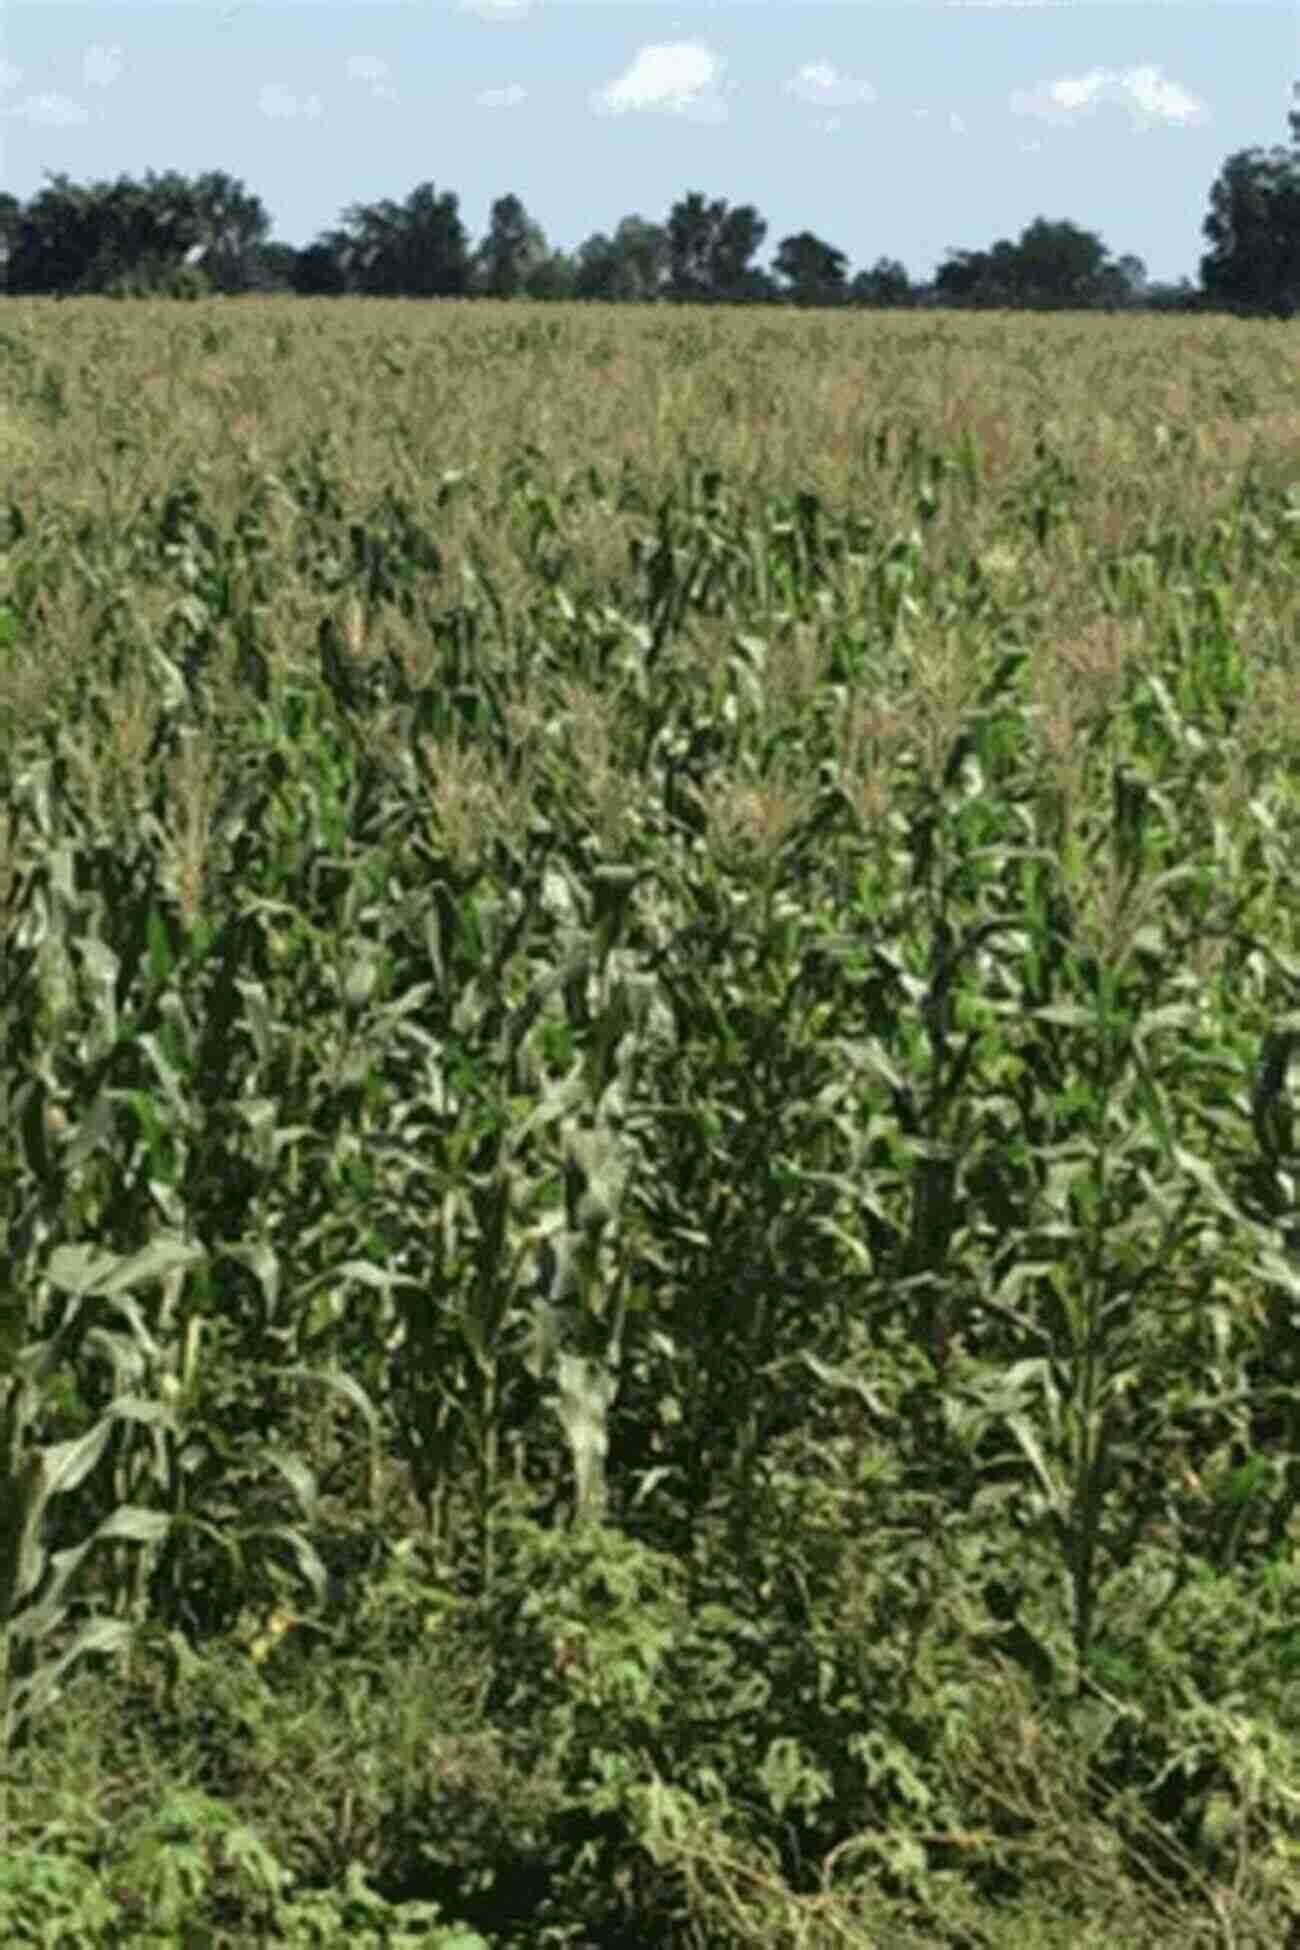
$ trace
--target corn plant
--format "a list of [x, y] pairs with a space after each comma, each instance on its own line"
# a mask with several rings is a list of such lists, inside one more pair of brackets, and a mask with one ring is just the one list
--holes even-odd
[[54, 1642], [72, 1620], [79, 1582], [107, 1545], [120, 1541], [156, 1547], [167, 1534], [169, 1514], [128, 1502], [110, 1510], [78, 1544], [51, 1553], [44, 1540], [46, 1511], [53, 1496], [70, 1495], [90, 1479], [107, 1454], [114, 1463], [134, 1432], [175, 1430], [170, 1407], [123, 1390], [90, 1429], [61, 1443], [39, 1444], [51, 1383], [74, 1345], [90, 1337], [127, 1377], [139, 1372], [140, 1356], [158, 1352], [131, 1290], [193, 1264], [200, 1255], [180, 1241], [162, 1239], [129, 1260], [65, 1247], [52, 1256], [47, 1276], [70, 1300], [61, 1320], [41, 1340], [27, 1342], [25, 1309], [12, 1308], [8, 1322], [3, 1436], [5, 1516], [0, 1576], [4, 1641], [0, 1751], [24, 1740], [34, 1719], [60, 1697], [62, 1676], [86, 1653], [121, 1649], [131, 1638], [136, 1620], [113, 1615], [133, 1594], [133, 1583], [107, 1591], [108, 1610], [81, 1621], [57, 1653]]
[[[473, 1617], [511, 1670], [484, 1692], [573, 1734], [564, 1822], [600, 1802], [601, 1848], [626, 1848], [643, 1778], [661, 1765], [803, 1881], [854, 1829], [885, 1833], [913, 1888], [974, 1824], [942, 1757], [999, 1655], [1020, 1661], [1033, 1720], [1148, 1795], [1200, 1738], [1168, 1685], [1230, 1687], [1196, 1637], [1220, 1601], [1245, 1648], [1253, 1596], [1274, 1620], [1296, 1511], [1296, 1161], [1288, 1085], [1296, 1028], [1297, 725], [1288, 615], [1300, 545], [1281, 399], [1248, 430], [1271, 463], [1226, 486], [1163, 397], [1100, 416], [1080, 384], [1072, 438], [1030, 401], [978, 403], [957, 432], [922, 359], [817, 340], [842, 410], [822, 425], [780, 359], [699, 316], [661, 329], [653, 450], [591, 465], [591, 388], [573, 391], [566, 466], [504, 407], [473, 425], [474, 455], [449, 466], [445, 441], [468, 436], [403, 336], [360, 363], [409, 419], [395, 458], [338, 431], [338, 398], [246, 371], [244, 430], [296, 415], [270, 454], [226, 450], [224, 421], [174, 462], [68, 360], [57, 412], [97, 416], [100, 506], [65, 510], [16, 495], [0, 530], [0, 1248], [4, 1317], [3, 1741], [15, 1754], [77, 1658], [159, 1632], [239, 1646], [238, 1614], [309, 1604], [341, 1643], [365, 1608], [368, 1565], [405, 1521], [432, 1547], [438, 1615]], [[611, 1752], [572, 1702], [606, 1683], [507, 1625], [547, 1565], [534, 1612], [578, 1644], [616, 1586], [629, 1751]], [[579, 328], [558, 318], [446, 352], [496, 396], [501, 352], [555, 361]], [[681, 376], [716, 386], [743, 432], [725, 465], [673, 404]], [[1241, 1654], [1286, 1742], [1285, 1657], [1270, 1640]], [[655, 1562], [682, 1573], [641, 1661], [634, 1618]], [[268, 1691], [290, 1681], [299, 1633], [251, 1651]], [[503, 1888], [533, 1842], [502, 1787]], [[244, 357], [235, 320], [192, 334], [212, 368]], [[1151, 347], [1131, 351], [1148, 392], [1177, 382]], [[12, 412], [42, 413], [28, 361]], [[299, 356], [287, 326], [258, 355]], [[1003, 1831], [987, 1844], [1011, 1897]], [[1236, 420], [1212, 429], [1240, 462]]]

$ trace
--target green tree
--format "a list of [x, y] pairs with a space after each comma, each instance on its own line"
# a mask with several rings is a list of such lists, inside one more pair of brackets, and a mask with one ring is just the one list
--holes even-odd
[[530, 265], [524, 276], [524, 294], [531, 299], [541, 301], [565, 300], [575, 296], [576, 268], [572, 260], [563, 251], [555, 250]]
[[969, 304], [1011, 304], [1015, 295], [1011, 287], [1001, 282], [1006, 254], [1014, 248], [1005, 242], [996, 246], [994, 252], [950, 251], [936, 273], [934, 284], [936, 292], [944, 303]]
[[621, 259], [613, 240], [603, 233], [597, 232], [579, 246], [576, 257], [574, 280], [574, 297], [585, 300], [607, 302], [626, 301], [635, 295], [634, 279], [630, 269]]
[[[935, 287], [944, 302], [979, 306], [1088, 307], [1116, 301], [1116, 294], [1127, 288], [1133, 275], [1146, 276], [1139, 259], [1127, 258], [1112, 266], [1102, 240], [1067, 221], [1051, 222], [1041, 217], [1025, 228], [1017, 242], [1001, 239], [985, 252], [952, 252], [936, 274]], [[1125, 272], [1124, 266], [1136, 267], [1136, 271]]]
[[540, 226], [530, 219], [521, 200], [512, 193], [497, 199], [492, 207], [489, 231], [474, 253], [471, 274], [471, 286], [478, 294], [500, 298], [514, 298], [524, 290], [530, 270], [549, 256], [545, 235]]
[[270, 240], [256, 245], [251, 255], [247, 289], [255, 292], [286, 291], [293, 289], [295, 270], [300, 254], [293, 246], [283, 242]]
[[22, 207], [18, 199], [8, 192], [0, 192], [0, 283], [7, 287], [9, 261], [17, 239]]
[[1237, 152], [1226, 161], [1210, 192], [1210, 210], [1201, 228], [1211, 248], [1200, 260], [1201, 285], [1211, 302], [1248, 312], [1287, 311], [1300, 302], [1300, 150], [1275, 148], [1267, 154], [1258, 148]]
[[206, 288], [206, 278], [191, 258], [201, 238], [202, 206], [196, 186], [174, 171], [160, 177], [149, 171], [142, 183], [121, 175], [117, 181], [75, 186], [66, 175], [52, 176], [44, 189], [12, 218], [9, 227], [8, 289], [36, 293], [142, 292]]
[[849, 285], [847, 294], [850, 302], [868, 306], [890, 307], [904, 304], [915, 295], [902, 262], [881, 257], [870, 270], [864, 270], [856, 274]]
[[1094, 303], [1100, 291], [1108, 252], [1100, 238], [1067, 221], [1052, 223], [1039, 217], [1022, 232], [1016, 251], [1016, 264], [1021, 289], [1031, 302], [1070, 306]]
[[1130, 309], [1144, 302], [1149, 289], [1145, 264], [1137, 256], [1126, 255], [1117, 262], [1104, 264], [1096, 279], [1094, 302], [1096, 306], [1108, 309]]
[[259, 197], [247, 191], [242, 183], [217, 170], [199, 176], [193, 188], [203, 253], [197, 262], [215, 288], [232, 293], [253, 289], [259, 282], [259, 255], [270, 232], [271, 220]]
[[843, 303], [847, 295], [847, 258], [844, 254], [806, 230], [781, 240], [773, 262], [773, 269], [777, 276], [787, 281], [790, 299], [797, 305], [833, 305]]
[[328, 238], [317, 240], [296, 253], [289, 274], [289, 281], [295, 293], [302, 296], [342, 296], [348, 291], [348, 277], [342, 249]]
[[614, 235], [614, 249], [626, 268], [631, 289], [629, 295], [642, 302], [654, 300], [660, 296], [669, 273], [670, 245], [667, 229], [636, 214], [622, 218]]
[[149, 171], [141, 184], [121, 175], [114, 185], [95, 184], [90, 191], [90, 221], [99, 239], [93, 258], [78, 280], [79, 291], [143, 295], [206, 288], [201, 274], [177, 284], [177, 277], [201, 240], [197, 188], [175, 170], [160, 177]]
[[458, 213], [459, 198], [451, 191], [437, 197], [431, 181], [417, 186], [403, 206], [387, 200], [375, 206], [352, 205], [344, 214], [342, 231], [324, 240], [337, 252], [341, 245], [349, 286], [368, 295], [421, 297], [462, 296], [468, 293], [470, 266], [467, 234]]
[[691, 192], [672, 207], [667, 226], [670, 274], [667, 294], [676, 300], [716, 302], [751, 298], [775, 288], [749, 262], [761, 244], [768, 227], [751, 204], [730, 209], [722, 198], [708, 204], [699, 192]]
[[667, 231], [635, 215], [623, 218], [613, 238], [597, 232], [579, 247], [574, 282], [574, 297], [612, 302], [649, 302], [662, 295], [670, 259], [670, 246]]

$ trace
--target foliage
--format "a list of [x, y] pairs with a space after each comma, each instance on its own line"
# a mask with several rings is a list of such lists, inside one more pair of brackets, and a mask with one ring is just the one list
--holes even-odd
[[1300, 154], [1276, 149], [1266, 153], [1256, 149], [1234, 153], [1225, 163], [1210, 193], [1211, 208], [1202, 229], [1211, 249], [1201, 260], [1201, 282], [1210, 299], [1245, 310], [1271, 311], [1288, 318], [1300, 299]]
[[[422, 182], [404, 200], [350, 205], [339, 223], [299, 250], [268, 241], [269, 220], [259, 200], [221, 171], [189, 180], [172, 171], [158, 179], [151, 170], [145, 180], [75, 186], [62, 174], [27, 205], [0, 196], [0, 259], [10, 293], [198, 296], [213, 289], [228, 294], [274, 289], [309, 296], [353, 294], [514, 299], [812, 306], [930, 304], [983, 308], [1170, 308], [1178, 294], [1148, 288], [1143, 262], [1130, 254], [1112, 261], [1101, 239], [1068, 221], [1033, 220], [1014, 243], [1004, 237], [985, 250], [950, 250], [930, 286], [913, 286], [900, 262], [884, 259], [848, 278], [846, 254], [807, 228], [779, 239], [770, 273], [751, 263], [768, 227], [752, 204], [733, 206], [691, 190], [675, 202], [662, 225], [628, 215], [611, 236], [594, 232], [571, 257], [548, 248], [544, 233], [514, 192], [494, 200], [488, 232], [471, 253], [456, 194]], [[1255, 149], [1230, 156], [1210, 190], [1199, 304], [1289, 318], [1300, 294], [1300, 216], [1293, 153]]]
[[[259, 200], [222, 172], [208, 172], [191, 181], [172, 170], [159, 179], [151, 170], [142, 184], [121, 175], [115, 184], [73, 185], [65, 174], [56, 176], [25, 209], [18, 205], [6, 216], [6, 288], [12, 292], [117, 292], [122, 295], [200, 295], [218, 275], [225, 289], [244, 288], [244, 268], [264, 242], [270, 225]], [[205, 268], [201, 274], [185, 253], [204, 246]]]
[[[1285, 456], [1180, 510], [1168, 485], [1189, 429], [1160, 422], [1134, 513], [1044, 414], [1020, 444], [874, 424], [860, 493], [731, 472], [692, 453], [664, 486], [600, 457], [561, 478], [524, 442], [486, 487], [467, 466], [358, 482], [335, 428], [217, 482], [196, 465], [132, 500], [10, 499], [0, 595], [0, 1330], [5, 1917], [10, 1940], [175, 1942], [189, 1930], [465, 1944], [929, 1940], [1031, 1916], [1044, 1932], [1124, 1915], [1140, 1941], [1281, 1940], [1295, 1902], [1296, 1179], [1297, 728], [1288, 617], [1300, 532]], [[130, 443], [110, 401], [15, 337], [0, 346], [12, 410]], [[1215, 441], [1254, 417], [1268, 374], [1214, 376]], [[561, 329], [501, 313], [499, 357], [554, 362]], [[194, 365], [224, 356], [228, 315], [198, 307], [183, 328]], [[705, 318], [674, 340], [681, 383], [712, 384]], [[400, 386], [417, 362], [396, 334], [370, 352]], [[302, 353], [283, 321], [265, 344], [277, 375]], [[581, 386], [607, 352], [599, 323], [583, 343]], [[102, 1722], [111, 1766], [74, 1750]]]

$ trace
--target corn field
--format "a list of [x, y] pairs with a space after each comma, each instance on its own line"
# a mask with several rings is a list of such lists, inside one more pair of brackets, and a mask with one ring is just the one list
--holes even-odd
[[[1300, 1239], [1290, 1065], [1300, 1041], [1300, 418], [1288, 328], [1147, 320], [646, 318], [517, 306], [67, 305], [9, 301], [0, 333], [0, 1235], [4, 1352], [0, 1918], [12, 1943], [63, 1915], [69, 1942], [249, 1942], [902, 1944], [971, 1941], [1277, 1944], [1300, 1911], [1296, 1654]], [[71, 1726], [192, 1726], [219, 1669], [280, 1716], [247, 1780], [221, 1762], [145, 1790], [113, 1839], [109, 1773], [66, 1758]], [[293, 1758], [293, 1718], [329, 1673], [365, 1722], [316, 1721], [338, 1767]], [[418, 1683], [419, 1741], [365, 1691], [369, 1660], [389, 1704]]]

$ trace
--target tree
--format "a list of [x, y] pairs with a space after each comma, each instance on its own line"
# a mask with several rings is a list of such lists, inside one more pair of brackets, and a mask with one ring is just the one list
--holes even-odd
[[1148, 289], [1146, 281], [1146, 267], [1140, 258], [1128, 254], [1113, 265], [1107, 265], [1101, 274], [1107, 295], [1105, 302], [1119, 304], [1138, 304]]
[[216, 288], [230, 293], [251, 289], [257, 284], [259, 255], [270, 232], [271, 221], [258, 196], [249, 193], [242, 183], [217, 170], [200, 176], [194, 186], [197, 221], [204, 249], [198, 263]]
[[703, 299], [709, 297], [711, 279], [710, 262], [715, 223], [725, 209], [725, 203], [716, 203], [711, 211], [700, 194], [693, 192], [671, 209], [668, 227], [670, 247], [670, 295], [677, 300]]
[[373, 206], [352, 205], [344, 214], [343, 246], [349, 286], [369, 295], [426, 297], [466, 295], [469, 285], [468, 237], [458, 214], [458, 198], [452, 191], [436, 197], [431, 181], [417, 186], [402, 207], [389, 200]]
[[573, 298], [576, 274], [574, 263], [563, 251], [557, 250], [531, 265], [525, 273], [524, 292], [528, 298], [539, 301], [549, 301]]
[[348, 290], [348, 278], [341, 252], [327, 239], [320, 239], [297, 252], [288, 276], [294, 293], [304, 296], [341, 296]]
[[905, 304], [914, 294], [905, 268], [900, 261], [881, 257], [871, 269], [858, 272], [849, 285], [847, 295], [851, 303], [870, 306], [891, 307]]
[[292, 290], [296, 268], [300, 254], [293, 246], [283, 242], [269, 240], [257, 245], [252, 252], [248, 275], [247, 290], [260, 293]]
[[192, 182], [173, 170], [160, 177], [150, 170], [142, 183], [123, 175], [116, 180], [75, 187], [65, 175], [54, 176], [25, 209], [15, 204], [9, 209], [5, 242], [8, 246], [7, 280], [10, 291], [69, 293], [201, 293], [220, 281], [222, 269], [236, 278], [240, 259], [265, 235], [270, 223], [259, 199], [219, 172]]
[[538, 224], [530, 220], [520, 198], [508, 193], [492, 205], [490, 230], [474, 254], [471, 275], [472, 288], [482, 295], [512, 299], [522, 291], [530, 269], [549, 255], [544, 233]]
[[668, 225], [670, 275], [667, 294], [677, 300], [715, 302], [751, 298], [767, 285], [762, 273], [748, 266], [768, 228], [751, 204], [729, 210], [724, 199], [707, 205], [702, 195], [694, 191], [671, 208]]
[[[999, 295], [995, 289], [992, 256], [987, 252], [959, 252], [950, 250], [936, 273], [934, 284], [936, 292], [944, 302], [962, 304], [999, 302]], [[1010, 293], [1001, 294], [1001, 302], [1010, 302]]]
[[85, 263], [89, 239], [87, 215], [89, 192], [74, 187], [66, 175], [53, 176], [47, 186], [20, 209], [12, 229], [6, 275], [7, 288], [14, 293], [60, 292], [73, 289]]
[[635, 215], [622, 219], [613, 239], [597, 232], [578, 248], [573, 294], [577, 298], [617, 302], [646, 302], [657, 299], [662, 293], [672, 250], [667, 231]]
[[710, 269], [716, 296], [724, 300], [744, 301], [772, 293], [771, 281], [750, 262], [766, 234], [767, 226], [751, 204], [726, 211], [717, 227], [710, 257]]
[[73, 185], [66, 174], [54, 175], [18, 218], [8, 270], [9, 289], [19, 292], [70, 293], [114, 288], [131, 272], [141, 270], [147, 257], [157, 258], [168, 243], [181, 255], [193, 237], [181, 241], [169, 227], [162, 197], [122, 176], [116, 184]]
[[613, 241], [603, 233], [595, 233], [579, 246], [576, 258], [573, 289], [575, 298], [589, 301], [612, 302], [628, 300], [632, 295], [633, 273], [620, 258]]
[[1201, 228], [1212, 249], [1200, 260], [1201, 286], [1212, 302], [1250, 312], [1285, 310], [1300, 301], [1300, 151], [1276, 148], [1267, 154], [1259, 149], [1239, 151], [1228, 159], [1210, 191], [1210, 210]]
[[1104, 265], [1098, 277], [1096, 303], [1109, 309], [1131, 308], [1140, 303], [1148, 289], [1146, 267], [1142, 260], [1127, 254], [1116, 263]]
[[847, 293], [847, 259], [844, 253], [825, 243], [808, 230], [782, 239], [772, 264], [776, 275], [788, 281], [790, 299], [797, 305], [833, 305], [842, 303]]
[[1032, 302], [1066, 306], [1087, 305], [1095, 301], [1102, 287], [1102, 274], [1108, 255], [1101, 239], [1067, 221], [1051, 223], [1040, 217], [1023, 231], [1015, 253], [1020, 288]]
[[1146, 285], [1143, 295], [1143, 306], [1146, 310], [1159, 313], [1185, 313], [1199, 310], [1203, 303], [1203, 294], [1184, 276], [1177, 285], [1161, 282]]
[[0, 284], [8, 285], [8, 265], [17, 239], [21, 215], [21, 205], [18, 199], [8, 192], [0, 192]]
[[638, 215], [630, 215], [620, 221], [613, 240], [614, 250], [623, 266], [630, 294], [637, 302], [648, 302], [659, 299], [668, 275], [671, 255], [670, 241], [667, 229]]
[[198, 239], [195, 187], [174, 171], [159, 179], [149, 172], [141, 185], [122, 175], [114, 185], [93, 185], [89, 209], [90, 225], [98, 240], [90, 262], [78, 279], [78, 290], [143, 294], [164, 288], [170, 274], [178, 271]]
[[1110, 264], [1102, 240], [1067, 221], [1052, 223], [1040, 217], [1023, 230], [1017, 243], [999, 239], [988, 252], [952, 253], [936, 275], [935, 288], [945, 302], [980, 306], [1087, 307], [1114, 301], [1116, 293], [1127, 287], [1131, 273], [1124, 273], [1122, 265], [1136, 266], [1141, 278], [1146, 274], [1138, 259], [1125, 258], [1118, 267]]

